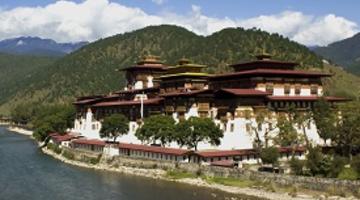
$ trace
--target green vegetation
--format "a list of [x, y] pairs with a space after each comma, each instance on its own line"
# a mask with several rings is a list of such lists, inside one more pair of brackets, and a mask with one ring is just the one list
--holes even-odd
[[52, 143], [48, 143], [46, 147], [51, 150], [57, 154], [61, 154], [62, 150], [59, 146]]
[[261, 154], [260, 152], [260, 157], [263, 163], [265, 164], [269, 164], [276, 165], [280, 156], [280, 154], [278, 148], [274, 147], [270, 147], [262, 149]]
[[64, 150], [62, 154], [64, 157], [70, 160], [74, 160], [75, 158], [75, 154], [72, 152], [68, 150]]
[[216, 177], [205, 177], [204, 179], [209, 183], [214, 183], [228, 186], [241, 187], [241, 188], [254, 186], [258, 184], [258, 182], [249, 180], [234, 178]]
[[174, 139], [175, 126], [175, 122], [173, 118], [171, 116], [157, 115], [153, 115], [149, 117], [144, 119], [143, 125], [138, 129], [137, 130], [135, 134], [137, 138], [138, 138], [142, 141], [146, 141], [149, 143], [154, 143], [158, 140], [160, 141], [162, 146], [164, 146], [169, 143], [171, 143]]
[[[268, 53], [273, 54], [275, 59], [287, 61], [295, 61], [300, 63], [300, 68], [307, 69], [328, 70], [324, 69], [320, 58], [303, 46], [277, 34], [271, 34], [256, 29], [246, 30], [239, 28], [231, 28], [223, 30], [206, 37], [199, 36], [185, 29], [175, 26], [163, 25], [161, 26], [152, 26], [129, 33], [121, 34], [94, 42], [67, 56], [58, 60], [44, 70], [33, 70], [35, 74], [31, 75], [31, 82], [15, 89], [12, 89], [15, 93], [0, 108], [5, 110], [25, 102], [68, 102], [74, 100], [74, 97], [91, 94], [107, 93], [123, 87], [125, 82], [122, 72], [115, 73], [116, 69], [127, 67], [133, 64], [146, 52], [158, 55], [168, 64], [173, 64], [183, 57], [187, 57], [195, 62], [208, 65], [208, 72], [212, 73], [217, 72], [221, 73], [230, 71], [229, 64], [253, 59], [255, 54], [261, 53], [265, 48]], [[340, 81], [336, 80], [337, 83], [349, 80], [344, 73]], [[332, 92], [334, 85], [330, 83], [325, 89]], [[13, 80], [23, 79], [24, 75], [17, 78], [8, 76]], [[354, 83], [360, 83], [360, 79], [353, 78]], [[14, 88], [7, 85], [6, 88]]]
[[175, 136], [177, 143], [181, 146], [186, 146], [189, 148], [194, 148], [197, 152], [197, 147], [199, 142], [207, 142], [213, 145], [220, 145], [220, 140], [223, 136], [223, 131], [209, 118], [205, 118], [191, 117], [187, 120], [183, 120], [179, 122], [176, 126], [176, 136]]
[[106, 117], [105, 117], [103, 123], [102, 121], [102, 126], [100, 132], [100, 137], [103, 138], [112, 138], [114, 142], [115, 140], [116, 142], [116, 138], [120, 136], [128, 133], [129, 127], [129, 121], [127, 117], [121, 114], [113, 114], [113, 115]]
[[[42, 71], [46, 71], [48, 65], [54, 63], [57, 58], [49, 57], [32, 56], [18, 55], [11, 55], [0, 53], [0, 105], [6, 103], [6, 102], [11, 103], [14, 99], [18, 91], [30, 86], [36, 82], [41, 81], [41, 77], [39, 75]], [[0, 107], [0, 112], [8, 116], [10, 107]], [[22, 102], [28, 102], [30, 99], [23, 99]], [[17, 98], [21, 98], [20, 96]]]
[[191, 173], [183, 171], [177, 170], [168, 170], [166, 173], [166, 177], [173, 179], [177, 179], [192, 178], [196, 178], [197, 176]]
[[135, 135], [141, 140], [144, 141], [151, 142], [155, 144], [158, 139], [163, 146], [174, 141], [178, 143], [181, 146], [186, 146], [189, 148], [193, 148], [197, 151], [197, 146], [199, 142], [208, 142], [215, 145], [220, 145], [220, 140], [223, 136], [222, 130], [209, 118], [192, 117], [187, 120], [182, 120], [176, 124], [174, 120], [171, 116], [155, 115], [149, 117], [145, 119], [143, 123], [137, 131]]
[[75, 110], [73, 106], [69, 105], [40, 105], [32, 103], [26, 104], [21, 104], [11, 110], [11, 116], [16, 124], [26, 125], [29, 128], [34, 129], [33, 135], [37, 140], [42, 141], [46, 139], [49, 133], [53, 133], [55, 132], [61, 134], [65, 133], [66, 129], [73, 127], [73, 125], [75, 114]]

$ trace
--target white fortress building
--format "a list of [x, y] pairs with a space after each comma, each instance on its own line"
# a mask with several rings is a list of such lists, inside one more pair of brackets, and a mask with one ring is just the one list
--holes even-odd
[[[122, 113], [130, 119], [128, 134], [117, 139], [122, 142], [136, 144], [141, 144], [141, 141], [136, 138], [135, 133], [143, 119], [151, 115], [162, 114], [172, 116], [176, 121], [185, 120], [191, 117], [209, 117], [224, 131], [224, 135], [219, 146], [212, 146], [206, 143], [199, 144], [198, 150], [213, 149], [229, 150], [236, 149], [253, 149], [256, 138], [264, 141], [279, 132], [276, 127], [279, 116], [287, 116], [289, 106], [300, 112], [310, 112], [315, 102], [322, 98], [332, 103], [344, 101], [344, 98], [323, 96], [322, 78], [332, 76], [326, 73], [296, 70], [297, 63], [272, 60], [270, 56], [265, 54], [257, 56], [257, 60], [230, 65], [234, 69], [232, 73], [211, 75], [202, 72], [206, 66], [191, 63], [188, 59], [181, 59], [176, 66], [168, 66], [164, 64], [155, 56], [147, 56], [135, 65], [121, 70], [126, 73], [127, 85], [123, 90], [114, 92], [109, 95], [79, 97], [75, 103], [77, 114], [73, 131], [91, 139], [100, 139], [99, 133], [102, 121], [105, 117], [115, 113]], [[324, 142], [319, 138], [314, 121], [310, 119], [304, 124], [294, 125], [299, 134], [305, 134], [310, 142], [318, 144]], [[174, 142], [170, 147], [178, 147]], [[272, 140], [267, 141], [270, 145]], [[262, 120], [258, 120], [260, 115]]]

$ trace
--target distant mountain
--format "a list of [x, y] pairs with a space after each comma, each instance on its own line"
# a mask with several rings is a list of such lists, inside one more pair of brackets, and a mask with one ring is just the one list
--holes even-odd
[[89, 43], [88, 42], [66, 43], [57, 43], [56, 41], [49, 39], [44, 39], [37, 37], [19, 37], [17, 38], [8, 39], [0, 41], [0, 52], [11, 54], [29, 55], [52, 56], [63, 56], [72, 52]]
[[360, 75], [360, 32], [352, 37], [344, 40], [333, 43], [325, 47], [321, 47], [313, 49], [318, 55], [320, 55], [326, 59], [341, 66], [346, 70], [350, 72], [355, 74]]
[[208, 65], [207, 71], [211, 73], [222, 73], [231, 71], [230, 64], [254, 59], [254, 55], [263, 52], [264, 48], [277, 59], [287, 61], [293, 61], [301, 63], [298, 68], [330, 72], [336, 75], [325, 82], [325, 89], [328, 94], [335, 95], [356, 96], [360, 88], [360, 78], [352, 76], [340, 69], [323, 64], [321, 58], [304, 46], [292, 41], [278, 34], [270, 34], [266, 32], [254, 29], [247, 30], [240, 28], [228, 28], [205, 37], [196, 34], [178, 26], [162, 25], [148, 27], [131, 32], [101, 39], [63, 57], [44, 68], [40, 68], [33, 73], [31, 81], [17, 88], [16, 94], [7, 99], [0, 107], [0, 112], [7, 113], [11, 107], [21, 104], [35, 103], [70, 102], [77, 96], [106, 93], [121, 89], [125, 84], [124, 74], [115, 70], [133, 65], [145, 52], [160, 56], [165, 63], [170, 65], [174, 64], [183, 57], [189, 58], [196, 63]]

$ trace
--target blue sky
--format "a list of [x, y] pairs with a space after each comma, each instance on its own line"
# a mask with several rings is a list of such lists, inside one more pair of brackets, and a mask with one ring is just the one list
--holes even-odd
[[[359, 31], [360, 19], [360, 0], [345, 0], [341, 1], [331, 0], [225, 0], [218, 1], [214, 0], [105, 0], [71, 0], [74, 4], [60, 3], [54, 0], [1, 0], [0, 5], [0, 39], [13, 36], [38, 34], [38, 36], [47, 37], [60, 41], [93, 40], [119, 33], [130, 31], [147, 25], [168, 23], [183, 26], [190, 30], [202, 35], [208, 35], [228, 26], [233, 27], [240, 26], [246, 28], [256, 27], [274, 33], [279, 33], [291, 39], [306, 45], [326, 45], [334, 41], [350, 37]], [[31, 24], [25, 24], [21, 31], [17, 30], [11, 31], [11, 27], [1, 31], [1, 26], [14, 25], [22, 26], [26, 22]], [[18, 7], [26, 7], [31, 11], [17, 11]], [[60, 16], [57, 9], [64, 13], [70, 12], [69, 16]], [[95, 24], [90, 21], [97, 21], [99, 16], [103, 24]], [[83, 12], [87, 18], [77, 19], [79, 15], [83, 18]], [[9, 24], [2, 24], [1, 20], [5, 20]], [[52, 28], [52, 32], [41, 27]], [[53, 5], [54, 9], [46, 8]], [[75, 33], [69, 32], [75, 29]], [[16, 21], [9, 21], [10, 18]]]
[[[169, 10], [173, 12], [181, 13], [186, 12], [191, 9], [191, 5], [197, 5], [201, 7], [204, 14], [216, 17], [235, 17], [246, 18], [261, 15], [277, 13], [286, 10], [292, 10], [303, 11], [304, 13], [316, 15], [324, 15], [331, 13], [347, 18], [360, 24], [360, 0], [345, 0], [341, 1], [337, 0], [223, 0], [219, 1], [213, 0], [163, 0], [163, 4], [158, 4], [150, 0], [111, 0], [114, 2], [118, 2], [130, 6], [138, 7], [152, 14], [165, 10]], [[10, 8], [21, 6], [44, 6], [51, 3], [53, 3], [57, 0], [2, 0], [0, 4], [1, 7]], [[83, 0], [72, 0], [75, 2], [80, 2]]]

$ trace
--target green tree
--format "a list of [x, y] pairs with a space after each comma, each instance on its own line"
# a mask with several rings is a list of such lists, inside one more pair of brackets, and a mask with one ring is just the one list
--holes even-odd
[[313, 118], [315, 122], [319, 136], [323, 139], [326, 145], [326, 141], [333, 138], [335, 134], [336, 126], [336, 110], [334, 110], [331, 106], [329, 102], [328, 103], [325, 99], [321, 99], [314, 104], [313, 113]]
[[41, 141], [45, 140], [48, 136], [49, 133], [55, 132], [60, 134], [64, 134], [68, 128], [73, 127], [73, 123], [75, 115], [75, 111], [72, 106], [64, 105], [47, 105], [43, 106], [36, 107], [36, 108], [30, 122], [31, 123], [27, 125], [34, 128], [34, 137]]
[[269, 148], [265, 148], [261, 151], [260, 156], [261, 159], [264, 164], [270, 164], [274, 165], [278, 163], [278, 160], [280, 156], [278, 148], [274, 147], [267, 147]]
[[306, 156], [306, 167], [309, 171], [312, 176], [319, 175], [323, 176], [324, 177], [328, 176], [331, 170], [331, 159], [330, 157], [323, 154], [320, 147], [316, 147], [314, 148], [310, 148], [308, 149], [308, 153]]
[[103, 138], [107, 137], [108, 138], [113, 138], [114, 143], [115, 142], [117, 137], [127, 134], [129, 129], [129, 122], [128, 118], [121, 114], [113, 114], [113, 115], [106, 117], [105, 117], [103, 123], [102, 121], [102, 126], [100, 132], [100, 137]]
[[[275, 130], [277, 128], [276, 127], [271, 119], [271, 113], [266, 110], [262, 110], [256, 113], [255, 121], [254, 125], [251, 126], [251, 133], [255, 135], [254, 140], [254, 145], [258, 152], [260, 152], [263, 147], [267, 148], [269, 143], [270, 137], [269, 135], [271, 131]], [[261, 140], [260, 136], [260, 132], [263, 132], [264, 141]], [[265, 124], [265, 129], [263, 129], [263, 127]]]
[[336, 134], [333, 140], [333, 144], [340, 148], [343, 154], [347, 156], [351, 161], [352, 159], [352, 153], [353, 155], [355, 149], [359, 150], [360, 146], [360, 125], [359, 127], [360, 121], [360, 103], [358, 102], [354, 102], [346, 105], [341, 108], [341, 118], [336, 129]]
[[223, 131], [209, 118], [204, 118], [192, 117], [187, 120], [181, 121], [177, 124], [176, 129], [177, 134], [176, 141], [182, 146], [186, 146], [190, 148], [194, 148], [197, 152], [198, 142], [207, 142], [213, 145], [220, 145], [220, 140], [223, 136]]
[[277, 144], [281, 146], [290, 146], [295, 148], [295, 146], [301, 144], [301, 136], [300, 138], [295, 128], [294, 127], [294, 122], [291, 118], [291, 116], [281, 115], [278, 118], [277, 126], [279, 130], [277, 135], [275, 136], [274, 141]]
[[142, 141], [153, 142], [154, 144], [158, 140], [160, 141], [162, 146], [164, 146], [169, 143], [171, 143], [174, 139], [175, 125], [175, 121], [171, 116], [159, 115], [154, 115], [147, 118], [145, 118], [143, 124], [135, 133], [136, 137]]

